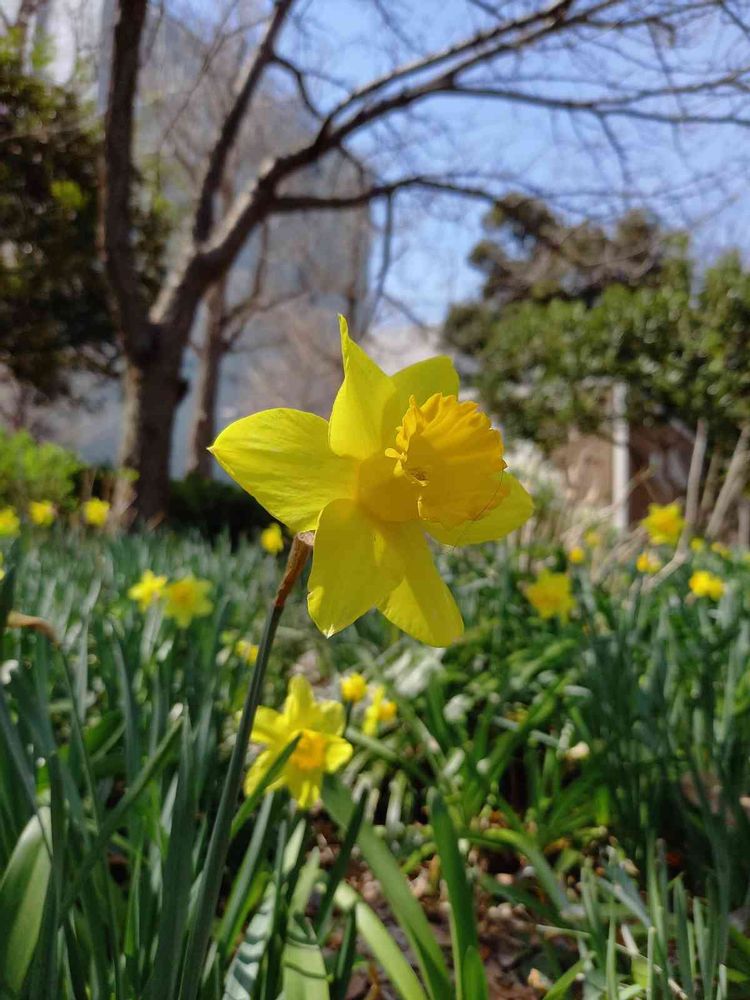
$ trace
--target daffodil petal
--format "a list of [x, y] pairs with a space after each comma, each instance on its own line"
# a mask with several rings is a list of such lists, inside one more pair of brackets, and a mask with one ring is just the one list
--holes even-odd
[[289, 732], [309, 727], [312, 714], [316, 707], [313, 691], [307, 678], [302, 675], [298, 674], [290, 678], [288, 686], [288, 693], [284, 705], [283, 715]]
[[327, 773], [333, 773], [346, 764], [351, 758], [353, 751], [352, 745], [346, 740], [340, 737], [333, 737], [327, 743], [325, 753], [325, 759], [324, 768]]
[[264, 706], [258, 706], [251, 735], [252, 742], [269, 744], [281, 741], [283, 742], [288, 730], [285, 719], [279, 712]]
[[393, 544], [397, 545], [402, 557], [405, 574], [402, 580], [379, 606], [383, 614], [401, 629], [421, 641], [434, 646], [447, 646], [463, 634], [463, 623], [460, 612], [450, 591], [437, 571], [427, 541], [419, 524], [409, 523], [396, 526], [392, 529], [394, 534]]
[[329, 427], [329, 443], [332, 451], [339, 456], [350, 456], [362, 460], [384, 449], [388, 445], [384, 440], [384, 419], [389, 402], [393, 399], [396, 391], [393, 381], [349, 336], [346, 320], [339, 316], [344, 378], [333, 405]]
[[337, 737], [343, 732], [345, 721], [343, 705], [339, 702], [333, 701], [324, 701], [316, 704], [316, 709], [314, 721], [314, 727], [317, 731]]
[[533, 512], [533, 502], [529, 494], [514, 476], [504, 471], [502, 475], [502, 487], [507, 493], [496, 508], [490, 511], [485, 517], [453, 527], [447, 528], [435, 522], [425, 522], [425, 528], [435, 539], [447, 545], [459, 546], [499, 539], [521, 526]]
[[[278, 754], [275, 749], [268, 749], [261, 752], [254, 760], [246, 775], [244, 785], [244, 793], [248, 797], [254, 792], [261, 781], [272, 765]], [[284, 777], [281, 775], [265, 789], [268, 791], [281, 787], [284, 783]]]
[[328, 423], [314, 414], [290, 409], [278, 408], [264, 411], [236, 421], [223, 430], [210, 450], [229, 475], [268, 510], [277, 519], [285, 523], [292, 532], [314, 530], [321, 510], [332, 500], [353, 495], [357, 465], [349, 459], [333, 454], [328, 443]]
[[321, 771], [303, 772], [293, 769], [286, 775], [285, 783], [300, 809], [305, 810], [310, 809], [320, 798], [322, 775]]
[[396, 388], [400, 409], [398, 416], [397, 425], [401, 423], [401, 419], [406, 412], [411, 396], [414, 396], [418, 406], [424, 404], [434, 393], [441, 393], [446, 396], [459, 394], [459, 378], [451, 358], [447, 356], [437, 356], [413, 364], [394, 374], [392, 378]]
[[370, 609], [378, 605], [397, 582], [402, 572], [398, 555], [389, 545], [382, 526], [372, 518], [356, 502], [349, 500], [336, 500], [327, 506], [321, 514], [314, 545], [312, 569], [309, 582], [308, 609], [313, 620], [321, 631], [330, 636], [346, 627]]

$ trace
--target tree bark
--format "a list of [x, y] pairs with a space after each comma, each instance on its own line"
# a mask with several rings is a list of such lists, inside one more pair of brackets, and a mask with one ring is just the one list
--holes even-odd
[[200, 365], [197, 380], [194, 416], [191, 432], [188, 471], [205, 479], [212, 478], [213, 460], [207, 449], [213, 442], [216, 432], [216, 413], [221, 365], [225, 351], [224, 334], [226, 303], [226, 277], [213, 286], [207, 297], [208, 316], [204, 342], [199, 357]]
[[[133, 470], [137, 476], [134, 511], [138, 519], [153, 526], [160, 522], [166, 514], [169, 491], [169, 469], [173, 428], [176, 409], [184, 393], [184, 384], [180, 376], [180, 358], [163, 354], [155, 350], [149, 359], [126, 355], [123, 383], [123, 427], [119, 456], [119, 466]], [[165, 344], [169, 340], [163, 337], [154, 343]]]

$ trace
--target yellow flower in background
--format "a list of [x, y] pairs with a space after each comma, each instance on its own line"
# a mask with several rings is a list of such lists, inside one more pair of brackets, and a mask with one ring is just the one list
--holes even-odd
[[191, 574], [168, 585], [164, 590], [165, 604], [164, 612], [165, 616], [174, 620], [180, 628], [187, 628], [194, 618], [201, 617], [210, 614], [214, 606], [207, 596], [212, 586], [211, 581], [199, 579]]
[[14, 508], [10, 507], [0, 508], [0, 536], [11, 537], [18, 535], [20, 530], [20, 520]]
[[241, 638], [234, 643], [234, 652], [240, 659], [250, 666], [254, 666], [257, 661], [259, 650], [259, 646], [252, 643], [248, 640]]
[[272, 523], [261, 532], [260, 539], [260, 544], [265, 551], [275, 556], [282, 551], [284, 547], [284, 540], [281, 528], [278, 523]]
[[722, 596], [725, 590], [725, 585], [722, 579], [716, 575], [704, 570], [700, 570], [693, 573], [689, 581], [689, 587], [693, 594], [698, 597], [708, 597], [713, 600], [719, 600]]
[[684, 520], [680, 506], [677, 502], [666, 505], [650, 504], [648, 516], [642, 520], [641, 524], [645, 528], [654, 544], [674, 544], [678, 541], [684, 526]]
[[392, 623], [422, 641], [442, 647], [460, 637], [464, 625], [454, 600], [434, 564], [426, 536], [452, 546], [477, 543], [503, 537], [530, 517], [533, 505], [528, 493], [505, 469], [502, 438], [475, 403], [458, 401], [458, 377], [449, 357], [431, 358], [388, 377], [349, 337], [346, 322], [340, 318], [344, 379], [334, 403], [330, 420], [291, 409], [267, 410], [234, 422], [220, 434], [211, 450], [226, 471], [292, 532], [316, 531], [307, 608], [318, 627], [330, 637], [376, 606]]
[[662, 562], [654, 553], [644, 552], [637, 557], [636, 564], [636, 568], [639, 572], [647, 574], [656, 574], [662, 567]]
[[82, 510], [84, 521], [89, 525], [95, 527], [101, 527], [105, 525], [110, 511], [111, 506], [109, 502], [98, 498], [91, 498], [83, 503]]
[[358, 703], [366, 696], [367, 690], [367, 682], [363, 675], [356, 671], [341, 678], [340, 683], [341, 696], [344, 701], [352, 703]]
[[586, 558], [585, 550], [579, 546], [573, 546], [568, 552], [568, 559], [572, 564], [577, 565], [582, 564]]
[[596, 529], [589, 529], [584, 535], [584, 541], [587, 546], [591, 548], [594, 548], [601, 544], [602, 538], [601, 534]]
[[571, 581], [569, 576], [564, 573], [555, 572], [545, 569], [538, 576], [535, 582], [526, 587], [526, 597], [541, 617], [547, 619], [557, 616], [565, 622], [575, 605], [575, 601], [571, 592]]
[[167, 577], [154, 574], [152, 570], [148, 569], [143, 572], [139, 581], [131, 586], [127, 592], [127, 596], [132, 600], [137, 602], [141, 611], [145, 612], [149, 606], [161, 597], [167, 584]]
[[381, 684], [373, 689], [371, 703], [365, 711], [363, 722], [363, 732], [369, 736], [376, 736], [381, 723], [385, 724], [395, 719], [397, 712], [397, 706], [395, 702], [385, 698], [385, 689]]
[[352, 745], [342, 737], [345, 723], [343, 705], [336, 701], [315, 701], [310, 683], [302, 676], [297, 675], [290, 678], [287, 696], [281, 713], [263, 706], [258, 708], [251, 736], [252, 741], [265, 746], [248, 771], [245, 782], [245, 794], [250, 795], [286, 746], [299, 736], [299, 741], [280, 774], [268, 787], [267, 791], [286, 786], [301, 809], [309, 809], [319, 798], [324, 774], [333, 773], [348, 762], [352, 754]]
[[42, 527], [48, 527], [53, 523], [56, 517], [56, 509], [54, 504], [50, 501], [30, 501], [28, 508], [29, 518], [34, 525]]
[[698, 553], [703, 551], [706, 547], [706, 543], [704, 539], [700, 537], [693, 537], [690, 542], [690, 547], [693, 552]]
[[731, 558], [731, 549], [723, 543], [717, 541], [711, 544], [711, 550], [712, 552], [724, 558]]

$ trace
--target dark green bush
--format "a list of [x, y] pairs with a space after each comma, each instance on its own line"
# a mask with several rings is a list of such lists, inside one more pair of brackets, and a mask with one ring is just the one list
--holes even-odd
[[234, 542], [243, 534], [248, 535], [266, 526], [272, 519], [265, 509], [253, 498], [243, 491], [227, 483], [203, 479], [197, 476], [189, 476], [182, 480], [176, 480], [171, 482], [167, 518], [170, 526], [176, 529], [187, 528], [196, 529], [211, 539], [226, 530]]

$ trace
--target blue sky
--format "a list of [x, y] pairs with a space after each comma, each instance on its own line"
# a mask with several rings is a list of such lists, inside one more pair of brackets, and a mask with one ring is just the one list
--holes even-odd
[[[415, 121], [393, 121], [400, 134], [410, 139], [403, 149], [393, 150], [391, 133], [381, 131], [357, 141], [356, 149], [391, 177], [407, 162], [416, 170], [471, 168], [497, 176], [496, 188], [510, 191], [518, 183], [557, 195], [563, 208], [608, 219], [629, 205], [647, 204], [659, 212], [668, 224], [690, 227], [698, 254], [707, 260], [731, 245], [747, 250], [750, 198], [747, 193], [745, 150], [750, 134], [736, 127], [690, 126], [677, 133], [669, 128], [617, 120], [612, 129], [625, 152], [624, 164], [597, 124], [589, 120], [572, 121], [529, 106], [488, 100], [442, 97], [423, 104]], [[427, 0], [401, 0], [384, 4], [404, 30], [387, 31], [375, 6], [365, 0], [310, 0], [301, 10], [308, 37], [287, 36], [287, 44], [340, 80], [362, 83], [399, 60], [410, 59], [488, 22], [481, 12], [460, 0], [438, 3]], [[400, 196], [394, 261], [387, 288], [425, 320], [439, 323], [450, 303], [472, 295], [480, 280], [465, 260], [481, 233], [481, 217], [486, 207], [464, 199], [438, 198], [426, 204], [421, 196]], [[647, 86], [648, 74], [639, 64], [648, 57], [636, 40], [618, 54], [616, 37], [604, 48], [565, 51], [552, 49], [514, 64], [513, 82], [524, 79], [532, 90], [543, 77], [546, 93], [590, 97], [607, 90], [608, 82], [629, 87]], [[666, 52], [678, 79], [684, 67], [724, 66], [737, 57], [737, 38], [716, 22], [686, 36], [684, 50]], [[698, 110], [736, 108], [729, 96], [712, 105], [704, 101]], [[508, 12], [529, 9], [530, 0], [499, 4]], [[317, 93], [323, 102], [335, 93], [334, 87], [320, 82]]]

